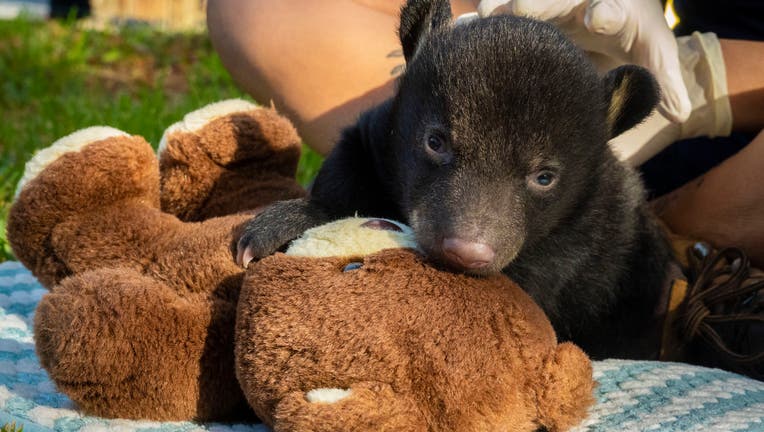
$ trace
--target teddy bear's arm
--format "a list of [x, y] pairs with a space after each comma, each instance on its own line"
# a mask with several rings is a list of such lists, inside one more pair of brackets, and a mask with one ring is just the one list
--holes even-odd
[[204, 295], [184, 296], [157, 280], [127, 268], [110, 268], [84, 272], [65, 279], [40, 301], [35, 314], [35, 337], [37, 353], [41, 362], [60, 391], [76, 402], [83, 412], [105, 417], [163, 420], [201, 420], [234, 418], [250, 413], [234, 375], [233, 334], [236, 302], [208, 298]]
[[593, 391], [596, 384], [592, 377], [592, 366], [590, 360], [581, 349], [569, 342], [558, 344], [556, 349], [544, 364], [540, 380], [536, 382], [537, 394], [537, 408], [539, 416], [539, 422], [549, 431], [564, 431], [579, 423], [586, 417], [588, 409], [594, 402]]

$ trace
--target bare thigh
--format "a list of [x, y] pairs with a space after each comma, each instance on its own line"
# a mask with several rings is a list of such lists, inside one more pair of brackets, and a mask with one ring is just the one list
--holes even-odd
[[[362, 111], [384, 100], [392, 94], [394, 77], [399, 66], [403, 64], [396, 32], [398, 24], [397, 12], [404, 1], [344, 0], [209, 0], [207, 13], [210, 37], [224, 64], [238, 84], [258, 101], [264, 103], [273, 102], [277, 108], [292, 119], [309, 146], [324, 154], [331, 149], [341, 129], [353, 122]], [[472, 0], [453, 0], [454, 15], [474, 10]]]
[[733, 246], [743, 248], [757, 267], [764, 267], [764, 187], [761, 182], [764, 171], [764, 131], [761, 131], [748, 146], [707, 173], [654, 202], [654, 207], [666, 224], [674, 231], [678, 233], [706, 240], [720, 247]]

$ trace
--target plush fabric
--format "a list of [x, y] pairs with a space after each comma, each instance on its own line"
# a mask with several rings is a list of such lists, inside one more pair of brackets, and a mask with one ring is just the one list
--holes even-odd
[[[250, 404], [263, 421], [283, 431], [377, 430], [382, 431], [497, 431], [511, 424], [514, 431], [535, 431], [541, 426], [550, 431], [564, 431], [581, 422], [593, 400], [591, 360], [572, 343], [558, 343], [550, 322], [529, 296], [502, 274], [478, 278], [437, 269], [411, 249], [386, 249], [363, 257], [304, 257], [277, 253], [249, 266], [240, 294], [236, 324], [236, 374]], [[361, 237], [366, 228], [361, 220], [351, 218], [326, 225], [328, 233], [342, 237]], [[308, 402], [305, 392], [326, 387], [351, 390], [347, 396], [332, 404]], [[321, 226], [316, 233], [306, 232], [304, 238], [320, 238]]]
[[[326, 257], [353, 257], [364, 256], [388, 248], [405, 248], [418, 249], [412, 229], [402, 223], [384, 219], [370, 219], [352, 217], [332, 222], [306, 231], [302, 236], [291, 242], [286, 252], [288, 255], [319, 258]], [[372, 229], [354, 229], [361, 224], [365, 224]]]
[[[636, 431], [646, 430], [665, 431], [744, 431], [757, 432], [764, 431], [764, 383], [723, 371], [673, 363], [609, 360], [594, 363], [594, 375], [599, 384], [595, 391], [597, 402], [582, 425], [573, 430], [577, 432]], [[34, 352], [32, 325], [34, 308], [46, 290], [17, 262], [0, 263], [0, 425], [14, 421], [28, 432], [49, 431], [123, 431], [183, 432], [190, 431], [244, 432], [267, 432], [266, 426], [249, 424], [204, 424], [111, 420], [81, 415], [69, 398], [55, 391], [55, 387], [39, 364]]]
[[229, 421], [254, 418], [235, 377], [233, 357], [234, 318], [244, 269], [235, 263], [235, 245], [243, 226], [259, 208], [277, 200], [301, 197], [306, 193], [294, 180], [301, 142], [290, 122], [273, 111], [240, 101], [225, 101], [186, 115], [185, 128], [175, 126], [166, 131], [159, 156], [143, 138], [110, 129], [87, 128], [65, 137], [37, 155], [27, 165], [29, 173], [8, 214], [7, 235], [15, 254], [50, 292], [39, 301], [34, 324], [37, 356], [57, 388], [77, 403], [81, 411], [107, 417], [139, 419]]
[[42, 296], [47, 292], [23, 266], [16, 262], [0, 263], [0, 426], [14, 421], [18, 427], [23, 425], [25, 432], [48, 431], [106, 431], [119, 430], [124, 432], [139, 431], [211, 431], [222, 432], [267, 431], [263, 426], [253, 425], [196, 424], [189, 422], [158, 422], [103, 419], [82, 414], [68, 397], [57, 391], [55, 385], [41, 366], [35, 353], [32, 324], [35, 309]]

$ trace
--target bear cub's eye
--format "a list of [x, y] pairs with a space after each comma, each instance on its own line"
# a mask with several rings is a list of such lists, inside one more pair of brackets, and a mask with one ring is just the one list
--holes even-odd
[[443, 138], [438, 135], [429, 135], [427, 139], [427, 145], [430, 150], [437, 153], [441, 153], [444, 149], [445, 145]]
[[443, 165], [448, 164], [452, 159], [452, 154], [446, 139], [441, 133], [435, 132], [430, 132], [425, 137], [425, 146], [427, 154], [432, 160], [438, 164]]
[[556, 174], [552, 171], [548, 169], [543, 169], [531, 175], [527, 178], [530, 186], [540, 190], [544, 190], [548, 189], [553, 186], [557, 179]]

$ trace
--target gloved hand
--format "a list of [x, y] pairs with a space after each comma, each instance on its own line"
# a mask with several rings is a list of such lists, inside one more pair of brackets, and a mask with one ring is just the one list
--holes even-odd
[[[664, 18], [660, 2], [656, 0], [481, 0], [478, 6], [478, 13], [480, 17], [503, 13], [526, 16], [551, 22], [563, 31], [583, 50], [601, 55], [595, 57], [601, 60], [615, 60], [618, 64], [631, 63], [647, 68], [654, 74], [661, 88], [662, 94], [659, 108], [667, 118], [675, 122], [682, 122], [688, 119], [691, 108], [691, 102], [681, 74], [676, 41]], [[611, 64], [600, 66], [610, 68]]]
[[681, 74], [691, 101], [691, 111], [687, 120], [678, 124], [670, 121], [657, 109], [641, 124], [612, 139], [610, 145], [618, 156], [632, 166], [640, 165], [672, 143], [682, 139], [704, 136], [712, 137], [729, 135], [732, 127], [732, 116], [727, 87], [726, 70], [719, 41], [714, 33], [702, 33], [696, 32], [689, 36], [677, 38], [678, 54]]

